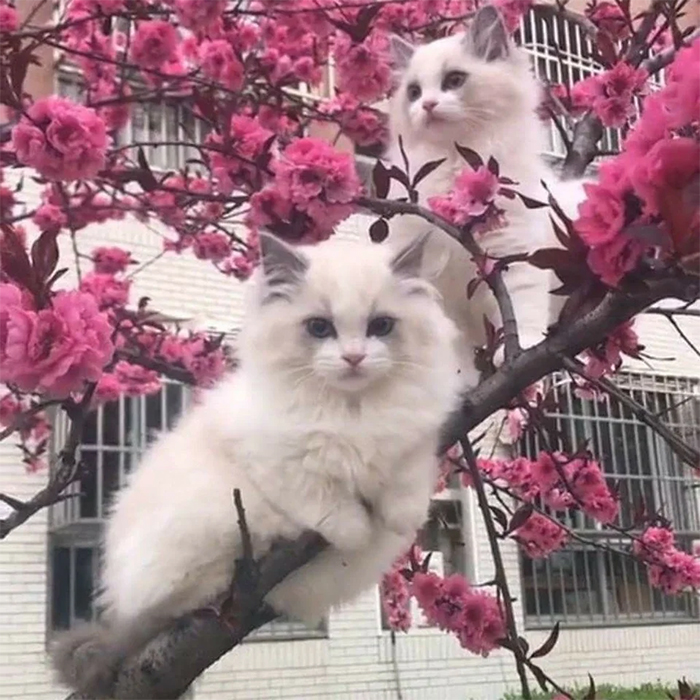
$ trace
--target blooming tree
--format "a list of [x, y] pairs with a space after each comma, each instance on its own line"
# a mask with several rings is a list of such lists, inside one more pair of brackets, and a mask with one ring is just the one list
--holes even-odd
[[[361, 210], [378, 216], [369, 233], [375, 241], [386, 236], [388, 218], [403, 213], [418, 214], [461, 242], [477, 262], [479, 277], [464, 282], [468, 295], [484, 283], [497, 298], [504, 327], [487, 326], [489, 341], [479, 356], [485, 375], [446, 430], [441, 485], [454, 476], [475, 493], [489, 538], [495, 573], [490, 584], [430, 572], [428, 558], [415, 545], [380, 582], [389, 625], [398, 631], [410, 628], [413, 597], [429, 622], [454, 635], [468, 652], [486, 655], [498, 647], [511, 651], [526, 699], [532, 681], [572, 698], [543, 668], [541, 660], [557, 643], [558, 625], [543, 646], [533, 652], [519, 635], [500, 550], [504, 540], [514, 540], [530, 558], [545, 558], [575, 536], [562, 515], [578, 510], [628, 541], [623, 554], [644, 562], [651, 584], [672, 595], [700, 587], [700, 561], [677, 548], [672, 524], [663, 514], [640, 508], [633, 523], [619, 523], [620, 499], [588, 445], [566, 446], [545, 420], [553, 389], [542, 379], [554, 371], [567, 371], [587, 401], [609, 393], [665, 439], [687, 469], [700, 470], [700, 454], [612, 381], [624, 355], [641, 355], [633, 317], [662, 299], [677, 298], [684, 304], [664, 314], [694, 314], [688, 307], [700, 297], [700, 128], [700, 39], [682, 20], [685, 0], [663, 0], [634, 15], [628, 2], [591, 1], [584, 16], [573, 15], [562, 2], [534, 7], [530, 0], [494, 0], [512, 32], [527, 11], [566, 16], [587, 31], [602, 72], [572, 85], [548, 85], [540, 114], [554, 123], [566, 145], [564, 176], [580, 175], [598, 156], [604, 126], [623, 129], [622, 152], [601, 162], [576, 220], [569, 220], [552, 197], [546, 204], [528, 199], [489, 154], [462, 150], [464, 166], [451, 191], [418, 206], [415, 186], [433, 165], [413, 174], [376, 163], [371, 194], [363, 188], [350, 153], [315, 135], [321, 127], [361, 147], [380, 145], [387, 135], [384, 115], [377, 105], [392, 91], [391, 32], [426, 41], [459, 30], [478, 7], [474, 0], [256, 0], [69, 0], [45, 23], [42, 0], [22, 15], [10, 0], [0, 2], [0, 226], [0, 440], [17, 437], [26, 469], [46, 469], [49, 406], [65, 412], [71, 425], [64, 447], [53, 459], [47, 485], [27, 502], [0, 493], [11, 512], [0, 524], [2, 538], [43, 508], [59, 501], [83, 472], [75, 457], [86, 415], [102, 402], [158, 391], [165, 376], [206, 388], [236, 362], [219, 338], [166, 325], [147, 301], [132, 298], [132, 252], [114, 246], [82, 251], [80, 231], [92, 224], [117, 219], [158, 222], [169, 231], [161, 253], [174, 257], [186, 250], [224, 275], [245, 281], [258, 262], [258, 231], [267, 229], [291, 242], [315, 243], [327, 239], [344, 219]], [[199, 673], [273, 614], [261, 602], [272, 586], [327, 546], [316, 533], [278, 547], [256, 564], [254, 581], [234, 580], [217, 618], [186, 617], [174, 635], [166, 631], [122, 667], [114, 687], [115, 698], [178, 697]], [[518, 197], [529, 207], [551, 206], [559, 245], [524, 257], [529, 264], [555, 272], [567, 300], [547, 339], [527, 352], [519, 348], [516, 319], [501, 273], [510, 260], [487, 257], [479, 243], [485, 232], [504, 224], [503, 199]], [[202, 127], [176, 141], [124, 142], [124, 130], [136, 103], [177, 107]], [[531, 430], [545, 447], [535, 458], [482, 457], [470, 431], [502, 408], [514, 437]], [[48, 48], [81, 71], [82, 100], [30, 94], [26, 78]], [[154, 170], [145, 154], [153, 147], [187, 147], [197, 154], [177, 169]], [[69, 285], [63, 273], [75, 262], [58, 254], [62, 237], [92, 266]], [[40, 203], [26, 200], [18, 171], [41, 187]], [[400, 200], [386, 199], [392, 179], [403, 183], [408, 195]], [[336, 93], [319, 100], [333, 67]], [[497, 370], [492, 357], [503, 345], [505, 365]], [[662, 74], [665, 86], [652, 92], [649, 79]]]

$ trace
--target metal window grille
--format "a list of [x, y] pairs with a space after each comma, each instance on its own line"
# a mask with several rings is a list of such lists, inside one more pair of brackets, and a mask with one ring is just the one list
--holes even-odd
[[[150, 166], [157, 170], [181, 169], [192, 159], [201, 160], [199, 150], [193, 146], [180, 144], [197, 144], [203, 142], [207, 134], [207, 128], [204, 122], [194, 116], [193, 112], [179, 104], [137, 102], [132, 105], [130, 121], [116, 134], [116, 146], [127, 145], [134, 143], [157, 143], [165, 145], [144, 145], [143, 149]], [[57, 79], [57, 94], [78, 102], [83, 99], [84, 91], [76, 71], [68, 66], [61, 66]], [[132, 157], [136, 158], [136, 149], [133, 149]]]
[[[80, 620], [90, 620], [94, 614], [92, 595], [99, 578], [99, 547], [104, 523], [112, 496], [121, 487], [148, 445], [163, 431], [170, 429], [188, 404], [190, 396], [188, 389], [182, 384], [166, 382], [159, 392], [147, 396], [123, 397], [116, 401], [104, 404], [88, 416], [77, 457], [85, 466], [85, 476], [66, 491], [73, 496], [51, 507], [49, 517], [51, 545], [50, 556], [50, 572], [51, 588], [49, 621], [52, 629], [67, 629]], [[251, 635], [250, 640], [292, 639], [325, 636], [326, 623], [313, 630], [300, 623], [287, 620], [275, 620]], [[52, 453], [58, 455], [67, 434], [68, 424], [64, 412], [57, 412], [53, 418]]]
[[[562, 17], [544, 17], [536, 11], [531, 11], [523, 18], [518, 34], [519, 43], [531, 54], [535, 74], [543, 83], [572, 85], [581, 80], [601, 72], [605, 70], [595, 61], [591, 42], [580, 26]], [[547, 155], [559, 158], [566, 156], [565, 146], [561, 136], [554, 125], [550, 123]], [[604, 151], [618, 151], [621, 143], [621, 135], [618, 129], [606, 128], [599, 148]]]
[[[607, 397], [600, 401], [582, 399], [576, 396], [570, 382], [562, 377], [556, 377], [558, 409], [550, 415], [572, 446], [588, 441], [611, 483], [616, 485], [621, 497], [620, 526], [632, 525], [636, 507], [643, 501], [648, 511], [658, 511], [673, 522], [681, 547], [688, 551], [700, 534], [699, 480], [684, 467], [665, 442], [626, 408]], [[698, 596], [691, 594], [667, 596], [649, 585], [646, 568], [628, 556], [590, 545], [573, 542], [544, 560], [534, 560], [521, 555], [522, 592], [526, 626], [530, 628], [551, 627], [556, 620], [568, 625], [599, 626], [678, 622], [698, 619]], [[617, 375], [616, 383], [690, 443], [697, 445], [700, 440], [700, 403], [699, 382], [690, 379], [631, 374]], [[586, 538], [619, 550], [629, 551], [629, 542], [614, 531], [605, 530], [591, 519], [577, 512], [565, 515], [564, 523]], [[533, 456], [539, 449], [538, 440], [531, 436], [526, 441], [525, 450]]]

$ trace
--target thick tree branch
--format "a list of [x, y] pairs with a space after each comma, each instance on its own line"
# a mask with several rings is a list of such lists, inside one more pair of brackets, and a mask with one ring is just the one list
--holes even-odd
[[541, 343], [523, 352], [513, 361], [507, 363], [495, 373], [466, 394], [462, 409], [452, 419], [446, 429], [442, 447], [448, 448], [500, 408], [505, 407], [512, 398], [536, 381], [549, 374], [562, 368], [563, 356], [574, 356], [603, 339], [612, 330], [653, 304], [665, 298], [674, 298], [686, 301], [696, 300], [700, 294], [699, 281], [694, 277], [674, 277], [651, 281], [645, 290], [634, 294], [628, 294], [621, 291], [611, 291], [594, 310], [551, 335]]
[[[674, 47], [670, 47], [642, 61], [641, 66], [651, 75], [655, 74], [671, 63], [674, 59], [678, 49]], [[693, 29], [684, 39], [683, 45], [688, 45], [700, 37], [700, 27]]]

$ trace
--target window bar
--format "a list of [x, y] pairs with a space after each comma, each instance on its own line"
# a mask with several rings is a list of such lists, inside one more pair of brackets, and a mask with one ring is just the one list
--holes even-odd
[[578, 550], [571, 550], [572, 571], [575, 606], [575, 617], [578, 621], [582, 616], [580, 595], [579, 595], [577, 566], [576, 562]]
[[591, 620], [594, 620], [594, 610], [598, 607], [595, 604], [594, 589], [592, 584], [589, 560], [589, 554], [595, 556], [595, 550], [586, 549], [584, 552], [584, 570], [586, 581], [586, 590], [589, 601], [589, 607]]
[[75, 607], [76, 585], [76, 563], [75, 548], [72, 546], [68, 547], [69, 557], [69, 584], [68, 588], [69, 596], [69, 626], [72, 627], [75, 623]]
[[552, 582], [551, 561], [548, 559], [543, 560], [547, 581], [547, 587], [550, 606], [550, 615], [552, 622], [555, 618], [554, 594], [553, 596], [554, 588]]
[[103, 518], [103, 481], [104, 445], [103, 436], [105, 413], [101, 405], [96, 411], [96, 430], [95, 463], [96, 502], [95, 515], [97, 519]]
[[125, 425], [125, 398], [123, 394], [118, 398], [118, 418], [119, 424], [118, 429], [119, 455], [119, 473], [118, 480], [119, 488], [123, 487], [126, 481], [125, 465], [126, 455], [126, 451], [128, 447]]
[[538, 568], [536, 561], [531, 559], [530, 561], [532, 570], [534, 590], [535, 592], [535, 606], [536, 616], [538, 623], [542, 623], [542, 614], [540, 602], [540, 589], [537, 570]]
[[609, 550], [607, 552], [608, 562], [607, 573], [610, 584], [610, 592], [613, 611], [612, 611], [616, 622], [619, 622], [620, 618], [619, 611], [618, 586], [618, 581], [615, 574], [614, 561], [613, 557], [619, 556], [615, 554]]

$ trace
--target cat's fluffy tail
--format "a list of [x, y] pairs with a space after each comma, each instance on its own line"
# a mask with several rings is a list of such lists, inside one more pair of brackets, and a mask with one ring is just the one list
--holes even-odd
[[100, 622], [82, 624], [57, 636], [51, 650], [52, 663], [60, 681], [74, 690], [95, 697], [110, 697], [120, 667], [123, 661], [138, 651], [158, 632], [152, 624], [139, 625], [138, 631], [133, 628], [111, 627]]

